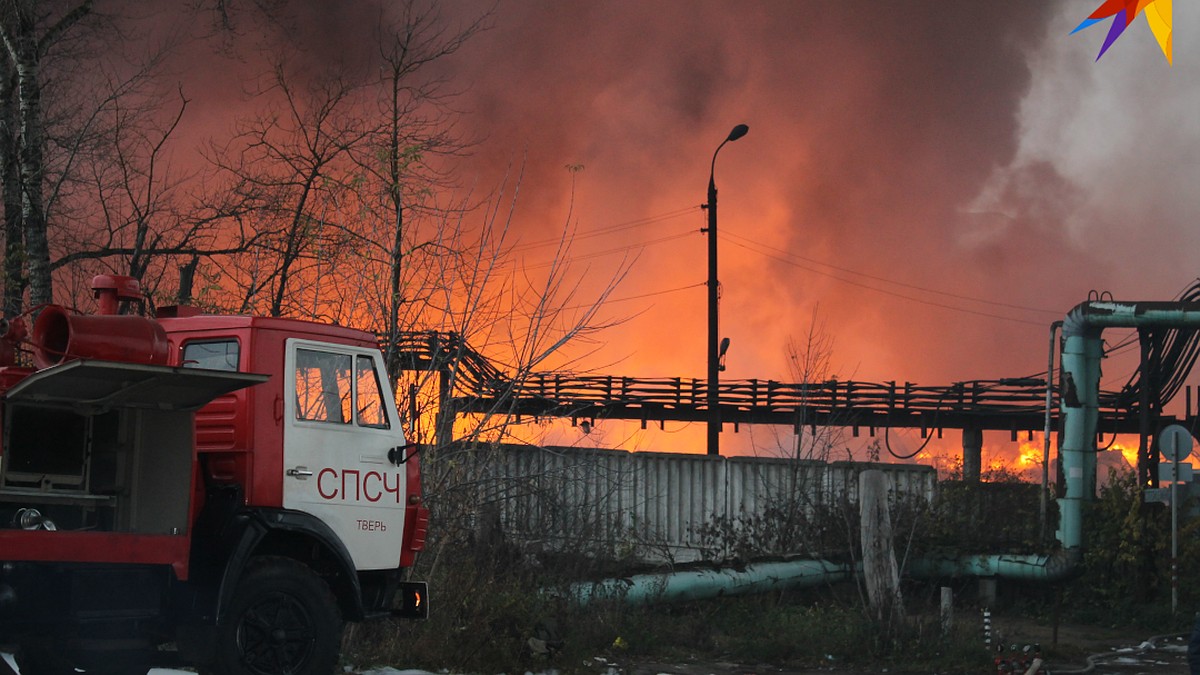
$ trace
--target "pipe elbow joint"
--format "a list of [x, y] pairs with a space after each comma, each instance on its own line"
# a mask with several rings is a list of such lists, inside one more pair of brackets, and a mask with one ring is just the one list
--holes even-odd
[[1062, 322], [1062, 333], [1064, 338], [1075, 337], [1097, 337], [1099, 330], [1090, 319], [1089, 315], [1091, 307], [1091, 302], [1084, 302], [1077, 305], [1068, 312]]
[[1075, 576], [1080, 572], [1083, 558], [1082, 549], [1076, 546], [1074, 547], [1060, 549], [1051, 554], [1046, 561], [1044, 581], [1052, 582], [1066, 580]]

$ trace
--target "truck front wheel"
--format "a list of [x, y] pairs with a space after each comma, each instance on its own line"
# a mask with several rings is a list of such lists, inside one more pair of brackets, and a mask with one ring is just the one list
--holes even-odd
[[250, 563], [218, 625], [216, 658], [217, 671], [230, 675], [331, 675], [338, 659], [342, 633], [342, 618], [337, 604], [327, 584], [308, 567], [288, 558], [260, 557]]

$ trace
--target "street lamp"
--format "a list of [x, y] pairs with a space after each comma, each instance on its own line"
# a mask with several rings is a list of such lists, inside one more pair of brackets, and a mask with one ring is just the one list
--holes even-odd
[[718, 332], [717, 212], [717, 192], [715, 184], [715, 161], [718, 153], [726, 143], [737, 140], [746, 135], [749, 129], [746, 124], [739, 124], [730, 131], [727, 137], [715, 150], [712, 158], [706, 208], [708, 213], [708, 226], [706, 230], [708, 237], [708, 324], [707, 405], [708, 416], [707, 427], [707, 454], [715, 456], [720, 455], [719, 436], [722, 424], [719, 406], [719, 365], [721, 354]]

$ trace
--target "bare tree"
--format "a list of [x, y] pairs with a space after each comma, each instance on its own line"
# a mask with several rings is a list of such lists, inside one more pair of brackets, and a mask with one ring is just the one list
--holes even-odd
[[361, 87], [335, 69], [306, 80], [288, 71], [286, 63], [276, 62], [263, 96], [270, 99], [264, 111], [241, 124], [231, 142], [210, 152], [209, 158], [224, 176], [226, 189], [239, 200], [235, 210], [253, 219], [254, 233], [248, 255], [231, 258], [224, 269], [238, 286], [240, 312], [260, 307], [271, 316], [304, 312], [316, 275], [311, 266], [321, 261], [322, 252], [339, 251], [345, 244], [346, 219], [353, 216], [343, 210], [344, 195], [353, 176], [348, 154], [366, 135], [360, 98]]
[[[572, 268], [570, 251], [574, 233], [569, 212], [554, 258], [542, 274], [519, 273], [511, 252], [517, 189], [509, 193], [501, 189], [478, 210], [444, 215], [446, 238], [437, 241], [456, 250], [456, 254], [429, 257], [429, 291], [419, 323], [446, 341], [423, 370], [403, 372], [398, 389], [427, 392], [409, 422], [436, 415], [435, 433], [423, 435], [427, 445], [424, 475], [426, 499], [444, 527], [433, 548], [433, 568], [442, 558], [443, 546], [487, 540], [488, 527], [503, 509], [495, 500], [519, 495], [546, 504], [554, 502], [555, 483], [563, 478], [534, 474], [512, 477], [501, 468], [506, 465], [500, 456], [508, 443], [537, 444], [538, 439], [513, 433], [521, 386], [570, 343], [584, 341], [611, 324], [600, 315], [606, 301], [621, 282], [632, 261], [626, 259], [586, 292], [582, 282], [591, 271]], [[460, 416], [455, 408], [432, 409], [457, 397], [481, 397], [488, 404], [482, 411]], [[551, 486], [531, 492], [529, 483], [544, 480]], [[480, 220], [477, 228], [468, 228], [463, 221]]]
[[[160, 286], [171, 256], [191, 256], [212, 247], [206, 227], [212, 220], [187, 215], [184, 181], [188, 178], [172, 170], [168, 145], [185, 113], [187, 101], [181, 90], [173, 107], [170, 90], [159, 87], [164, 65], [174, 46], [184, 43], [179, 15], [159, 16], [112, 15], [93, 11], [91, 2], [66, 3], [49, 0], [9, 0], [0, 3], [0, 27], [6, 47], [0, 77], [0, 163], [4, 171], [5, 225], [4, 301], [7, 314], [19, 313], [26, 289], [33, 307], [59, 296], [65, 302], [90, 292], [90, 276], [100, 271], [134, 275], [152, 292]], [[151, 38], [136, 27], [151, 19], [159, 31]]]
[[[828, 462], [832, 451], [842, 440], [837, 426], [830, 424], [817, 425], [814, 414], [806, 404], [815, 397], [811, 392], [837, 383], [837, 375], [832, 367], [833, 342], [819, 315], [819, 307], [812, 310], [807, 332], [800, 341], [789, 337], [786, 348], [790, 374], [802, 387], [801, 405], [796, 422], [795, 447], [793, 455], [796, 459], [809, 459]], [[809, 441], [806, 446], [804, 433], [806, 426], [809, 431]]]
[[398, 20], [378, 33], [380, 66], [378, 122], [355, 157], [365, 179], [361, 191], [364, 218], [360, 222], [363, 245], [376, 250], [384, 273], [376, 278], [383, 282], [375, 291], [381, 299], [382, 323], [377, 329], [384, 337], [386, 363], [395, 383], [399, 374], [398, 343], [402, 327], [413, 324], [414, 315], [402, 316], [407, 305], [417, 312], [426, 295], [416, 273], [420, 264], [409, 264], [410, 256], [455, 255], [441, 228], [421, 228], [421, 221], [452, 222], [438, 217], [447, 211], [432, 200], [434, 190], [447, 187], [447, 175], [430, 161], [461, 155], [469, 146], [453, 132], [453, 121], [444, 104], [454, 96], [441, 77], [428, 74], [430, 66], [456, 53], [470, 38], [485, 28], [489, 15], [484, 14], [462, 26], [449, 30], [434, 6], [409, 2], [403, 6]]
[[193, 203], [185, 187], [194, 174], [181, 174], [173, 168], [168, 147], [185, 114], [189, 101], [180, 90], [171, 116], [160, 119], [164, 107], [157, 96], [135, 102], [127, 97], [115, 97], [108, 103], [91, 158], [84, 162], [76, 179], [81, 188], [73, 200], [86, 203], [87, 218], [57, 231], [52, 268], [65, 275], [65, 280], [87, 290], [92, 273], [113, 272], [138, 278], [150, 299], [171, 297], [165, 287], [174, 284], [172, 260], [181, 259], [194, 267], [201, 256], [230, 255], [244, 250], [249, 237], [234, 235], [226, 222], [228, 213], [214, 215]]

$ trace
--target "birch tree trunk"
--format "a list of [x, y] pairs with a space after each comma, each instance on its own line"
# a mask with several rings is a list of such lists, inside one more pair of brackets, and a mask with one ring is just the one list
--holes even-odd
[[0, 4], [3, 40], [11, 67], [15, 70], [17, 102], [20, 128], [19, 151], [19, 168], [21, 212], [30, 303], [34, 306], [51, 302], [53, 297], [49, 243], [43, 193], [46, 167], [44, 159], [45, 123], [42, 102], [41, 57], [73, 26], [91, 11], [92, 1], [86, 0], [74, 6], [59, 19], [43, 29], [38, 23], [45, 11], [40, 0], [9, 0]]
[[21, 126], [20, 167], [22, 213], [31, 304], [35, 306], [51, 302], [53, 297], [47, 227], [42, 194], [44, 171], [43, 153], [44, 141], [44, 130], [41, 112], [41, 86], [39, 80], [40, 64], [32, 17], [22, 11], [17, 20], [19, 33], [15, 41], [15, 53]]
[[0, 71], [0, 126], [0, 173], [2, 180], [5, 247], [3, 273], [3, 312], [6, 319], [15, 316], [22, 312], [24, 292], [26, 285], [24, 269], [25, 256], [19, 151], [20, 145], [20, 119], [17, 101], [17, 84], [15, 68], [10, 58], [4, 58]]

